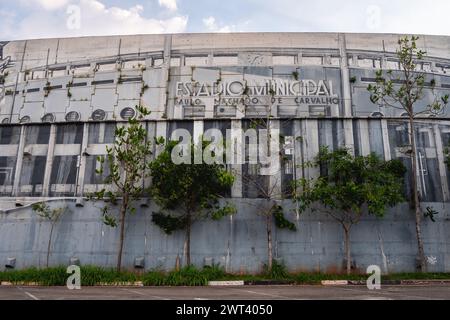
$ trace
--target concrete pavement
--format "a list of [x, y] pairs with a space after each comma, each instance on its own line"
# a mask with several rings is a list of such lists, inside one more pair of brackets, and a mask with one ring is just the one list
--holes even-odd
[[348, 285], [350, 286], [250, 286], [228, 287], [84, 287], [80, 290], [69, 290], [65, 287], [35, 287], [13, 286], [0, 286], [0, 300], [112, 300], [251, 300], [255, 299], [262, 300], [311, 300], [322, 299], [327, 300], [331, 299], [344, 300], [450, 300], [450, 285], [408, 285], [382, 286], [381, 290], [371, 291], [364, 286]]

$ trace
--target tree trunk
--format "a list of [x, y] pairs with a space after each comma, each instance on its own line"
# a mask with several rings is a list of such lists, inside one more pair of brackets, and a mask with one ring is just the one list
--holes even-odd
[[419, 267], [421, 272], [425, 272], [426, 267], [424, 250], [422, 237], [421, 230], [421, 215], [420, 204], [417, 183], [417, 168], [416, 145], [414, 125], [414, 120], [412, 116], [410, 116], [409, 121], [410, 130], [409, 134], [411, 145], [411, 171], [412, 169], [411, 178], [412, 198], [413, 208], [415, 212], [416, 235], [417, 239], [418, 247], [418, 253]]
[[273, 255], [272, 238], [272, 210], [270, 210], [270, 215], [269, 213], [266, 217], [266, 227], [267, 235], [268, 253], [268, 271], [271, 272], [272, 270]]
[[345, 240], [345, 246], [346, 266], [346, 271], [347, 275], [350, 275], [351, 273], [351, 256], [350, 237], [350, 227], [344, 225], [343, 228], [344, 228]]
[[52, 237], [54, 227], [54, 223], [55, 222], [51, 221], [51, 228], [48, 243], [47, 253], [46, 262], [46, 266], [48, 269], [49, 265], [49, 260], [51, 247]]
[[119, 272], [121, 271], [122, 261], [123, 246], [124, 242], [125, 224], [126, 211], [128, 206], [128, 195], [124, 195], [122, 205], [120, 211], [120, 237], [118, 254], [117, 263], [117, 271]]
[[191, 239], [191, 223], [192, 225], [191, 216], [191, 212], [189, 211], [187, 212], [186, 231], [186, 266], [190, 266], [191, 264], [191, 255], [190, 251], [191, 243], [190, 245]]

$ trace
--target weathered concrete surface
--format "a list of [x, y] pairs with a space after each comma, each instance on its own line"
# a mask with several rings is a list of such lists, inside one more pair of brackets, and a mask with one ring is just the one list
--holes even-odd
[[[98, 300], [102, 299], [115, 300], [256, 300], [309, 300], [313, 299], [328, 300], [450, 300], [450, 286], [382, 286], [381, 290], [369, 290], [364, 286], [325, 287], [321, 286], [248, 286], [246, 287], [156, 287], [134, 288], [118, 288], [84, 287], [80, 290], [69, 290], [64, 287], [0, 287], [0, 300], [6, 299], [11, 300]], [[169, 307], [167, 313], [171, 312]], [[274, 309], [275, 313], [280, 311]]]
[[[226, 218], [218, 222], [214, 221], [197, 222], [192, 227], [192, 262], [199, 266], [204, 265], [205, 259], [221, 265], [229, 272], [259, 272], [266, 261], [267, 247], [264, 219], [256, 214], [258, 210], [257, 200], [234, 199], [238, 212], [235, 216]], [[391, 210], [384, 219], [366, 218], [351, 231], [352, 255], [356, 268], [363, 273], [369, 265], [379, 265], [384, 273], [415, 271], [416, 242], [414, 218], [406, 205]], [[274, 256], [284, 261], [290, 271], [308, 271], [337, 272], [342, 271], [344, 250], [342, 227], [322, 214], [301, 214], [298, 219], [292, 210], [288, 210], [290, 204], [286, 202], [286, 216], [297, 224], [298, 232], [274, 229]], [[108, 267], [115, 266], [119, 230], [105, 225], [101, 222], [100, 204], [86, 203], [84, 207], [76, 207], [74, 202], [53, 201], [51, 205], [57, 207], [67, 206], [68, 210], [55, 227], [50, 261], [50, 265], [68, 265], [71, 257], [78, 257], [83, 265], [91, 264]], [[138, 207], [137, 214], [128, 218], [123, 262], [125, 267], [132, 269], [136, 257], [145, 256], [145, 269], [156, 268], [173, 269], [178, 255], [184, 261], [184, 232], [180, 231], [170, 235], [164, 234], [151, 220], [151, 212], [156, 210], [151, 206], [147, 208]], [[0, 214], [0, 268], [3, 269], [8, 257], [16, 257], [18, 269], [34, 266], [45, 266], [50, 223], [41, 219], [28, 207]], [[449, 206], [440, 204], [430, 204], [440, 212], [435, 223], [428, 220], [423, 222], [423, 234], [426, 254], [429, 258], [428, 270], [435, 272], [450, 272], [450, 249]]]
[[[25, 48], [27, 55], [24, 69], [45, 65], [48, 50], [49, 52], [49, 63], [61, 63], [79, 60], [90, 59], [100, 56], [113, 56], [119, 53], [123, 55], [138, 52], [148, 52], [162, 50], [164, 46], [164, 40], [167, 36], [172, 38], [172, 50], [202, 50], [206, 49], [221, 50], [231, 50], [239, 48], [272, 48], [281, 47], [295, 49], [299, 48], [314, 49], [339, 49], [339, 33], [238, 33], [220, 34], [196, 33], [194, 34], [155, 35], [139, 35], [46, 39], [11, 41], [4, 48], [3, 56], [11, 56], [13, 60], [21, 60]], [[394, 52], [399, 38], [403, 36], [398, 34], [345, 34], [345, 41], [348, 49], [366, 51]], [[431, 57], [450, 58], [450, 37], [444, 36], [421, 35], [418, 45], [426, 50]]]

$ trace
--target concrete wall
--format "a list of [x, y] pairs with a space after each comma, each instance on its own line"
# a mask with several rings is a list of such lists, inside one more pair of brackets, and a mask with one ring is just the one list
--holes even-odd
[[[219, 221], [198, 222], [193, 225], [192, 236], [192, 262], [198, 266], [204, 265], [205, 261], [211, 258], [231, 272], [260, 272], [267, 258], [266, 236], [264, 218], [257, 215], [264, 203], [259, 200], [234, 200], [238, 210], [237, 214]], [[285, 216], [296, 223], [298, 231], [277, 230], [274, 225], [274, 253], [276, 258], [282, 259], [291, 271], [300, 271], [338, 272], [343, 270], [344, 245], [342, 227], [322, 213], [304, 213], [297, 218], [290, 202], [285, 202]], [[414, 271], [416, 251], [414, 216], [405, 204], [389, 211], [384, 219], [367, 217], [354, 227], [351, 235], [352, 255], [356, 268], [364, 273], [367, 265], [378, 264], [385, 273]], [[81, 208], [69, 201], [51, 201], [53, 207], [68, 207], [67, 211], [55, 227], [50, 265], [68, 265], [71, 257], [78, 257], [83, 265], [92, 264], [111, 267], [115, 266], [119, 230], [101, 223], [99, 205], [88, 202]], [[45, 266], [50, 223], [36, 216], [28, 206], [0, 214], [0, 270], [8, 257], [16, 257], [18, 269], [34, 266]], [[124, 254], [124, 267], [132, 269], [135, 257], [144, 256], [146, 269], [158, 267], [169, 269], [174, 268], [177, 255], [184, 261], [184, 231], [179, 231], [167, 236], [151, 221], [151, 212], [156, 209], [151, 206], [147, 208], [139, 208], [137, 215], [128, 217]], [[428, 264], [429, 272], [450, 272], [450, 242], [449, 207], [435, 203], [423, 205], [432, 205], [440, 212], [435, 223], [427, 220], [422, 224], [426, 255], [433, 264]]]
[[[274, 126], [279, 126], [284, 136], [294, 137], [295, 144], [289, 160], [298, 163], [312, 159], [322, 144], [333, 148], [346, 146], [362, 156], [374, 151], [386, 160], [399, 158], [408, 166], [409, 157], [401, 153], [407, 132], [401, 112], [393, 108], [380, 108], [369, 101], [367, 85], [373, 81], [378, 68], [396, 70], [395, 49], [401, 35], [383, 34], [300, 33], [241, 33], [236, 34], [193, 34], [92, 37], [14, 41], [3, 44], [0, 59], [0, 118], [0, 211], [0, 269], [8, 257], [16, 256], [19, 268], [45, 265], [49, 223], [40, 221], [29, 207], [10, 209], [56, 196], [80, 197], [100, 186], [88, 174], [94, 171], [93, 156], [105, 153], [105, 145], [112, 142], [112, 132], [105, 121], [124, 121], [123, 111], [138, 104], [146, 105], [153, 112], [145, 119], [150, 138], [167, 135], [182, 122], [197, 136], [211, 120], [223, 120], [218, 127], [240, 129], [248, 118], [265, 116], [268, 94], [261, 97], [260, 104], [222, 105], [209, 96], [198, 99], [204, 112], [185, 112], [194, 108], [191, 103], [177, 102], [177, 83], [249, 81], [284, 80], [320, 80], [332, 81], [338, 103], [328, 103], [329, 112], [316, 111], [308, 103], [292, 102], [293, 95], [276, 94], [283, 100], [270, 108]], [[252, 194], [238, 177], [230, 193], [240, 209], [238, 215], [220, 222], [199, 223], [194, 228], [193, 261], [201, 266], [205, 258], [212, 258], [234, 272], [260, 270], [266, 256], [263, 219], [254, 214], [256, 199], [242, 199]], [[426, 253], [435, 264], [430, 266], [430, 271], [449, 271], [448, 209], [450, 174], [443, 157], [443, 150], [450, 145], [450, 114], [449, 110], [438, 118], [423, 117], [418, 124], [418, 150], [422, 165], [418, 171], [419, 189], [423, 201], [435, 202], [434, 207], [441, 212], [436, 223], [424, 222]], [[413, 218], [404, 207], [399, 207], [383, 221], [365, 220], [352, 233], [355, 266], [363, 270], [368, 264], [379, 264], [385, 272], [413, 271], [416, 246]], [[277, 231], [275, 237], [275, 253], [292, 269], [331, 271], [341, 269], [343, 252], [342, 229], [327, 217], [305, 214], [298, 219], [299, 232]], [[71, 213], [66, 214], [56, 229], [51, 264], [67, 264], [71, 256], [78, 256], [83, 264], [115, 265], [117, 231], [101, 224], [99, 210], [90, 204], [80, 209], [70, 202]], [[183, 258], [183, 233], [168, 237], [151, 223], [151, 208], [130, 218], [125, 253], [125, 264], [131, 267], [134, 257], [145, 255], [147, 268], [160, 265], [167, 269], [173, 268], [177, 255]], [[440, 95], [450, 93], [450, 37], [423, 35], [417, 45], [428, 53], [421, 70], [427, 73], [427, 81], [436, 80], [435, 92]], [[289, 173], [280, 171], [280, 187], [304, 173], [298, 168]], [[69, 144], [59, 139], [65, 131], [64, 123], [73, 129]], [[417, 105], [417, 111], [433, 100], [431, 88], [427, 88], [423, 103]], [[317, 176], [318, 171], [304, 171], [307, 177]], [[220, 98], [243, 97], [223, 93]], [[245, 168], [234, 166], [241, 174]], [[96, 111], [105, 116], [96, 119]], [[249, 92], [257, 98], [256, 91]]]

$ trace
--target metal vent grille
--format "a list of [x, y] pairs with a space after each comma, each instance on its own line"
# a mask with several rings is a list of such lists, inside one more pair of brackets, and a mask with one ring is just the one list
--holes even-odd
[[31, 120], [29, 116], [22, 116], [24, 117], [20, 118], [20, 123], [29, 123]]
[[106, 115], [105, 111], [101, 109], [98, 109], [94, 111], [91, 116], [92, 120], [98, 121], [105, 120]]
[[72, 112], [67, 113], [65, 119], [67, 120], [65, 121], [72, 122], [79, 121], [80, 117], [80, 114], [79, 113], [75, 111], [70, 111]]
[[54, 122], [55, 118], [53, 114], [52, 113], [48, 113], [44, 115], [41, 120], [43, 121], [41, 122], [47, 122], [45, 123], [51, 122], [49, 123]]
[[123, 109], [122, 109], [120, 113], [121, 118], [125, 120], [127, 120], [134, 117], [136, 112], [135, 111], [133, 108], [127, 107]]

